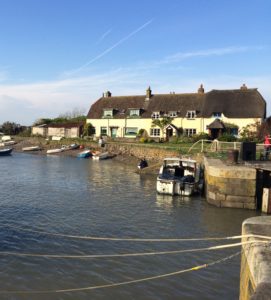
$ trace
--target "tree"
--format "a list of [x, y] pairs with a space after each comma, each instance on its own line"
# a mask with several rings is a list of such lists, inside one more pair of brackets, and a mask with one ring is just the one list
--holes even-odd
[[164, 138], [164, 130], [166, 126], [172, 123], [173, 119], [174, 118], [168, 117], [164, 117], [160, 119], [154, 119], [152, 122], [152, 127], [159, 127], [161, 130], [162, 134], [162, 138]]
[[83, 131], [83, 136], [90, 136], [94, 134], [95, 134], [95, 129], [91, 123], [85, 123]]
[[2, 130], [4, 134], [9, 135], [15, 135], [22, 131], [23, 129], [23, 127], [19, 124], [12, 122], [6, 121], [8, 122], [4, 122], [1, 127], [2, 127]]

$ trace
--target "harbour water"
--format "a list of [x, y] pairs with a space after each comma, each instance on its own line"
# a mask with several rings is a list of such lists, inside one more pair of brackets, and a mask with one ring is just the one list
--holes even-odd
[[[0, 227], [0, 257], [0, 299], [43, 299], [125, 299], [150, 300], [199, 299], [239, 299], [240, 254], [233, 258], [200, 270], [148, 281], [92, 290], [54, 293], [55, 290], [86, 288], [85, 287], [105, 285], [164, 274], [186, 269], [219, 260], [237, 252], [240, 248], [222, 250], [148, 256], [97, 258], [61, 258], [13, 256], [12, 253], [68, 255], [112, 254], [166, 251], [206, 247], [226, 243], [228, 241], [157, 242], [115, 241], [78, 239], [46, 234], [41, 231], [77, 236], [152, 238], [185, 238], [224, 237], [240, 234], [242, 221], [258, 214], [254, 211], [234, 209], [220, 209], [209, 205], [199, 197], [185, 198], [157, 195], [155, 189], [155, 177], [134, 174], [135, 166], [126, 165], [113, 160], [97, 161], [55, 156], [44, 156], [15, 153], [9, 157], [0, 157], [1, 178], [0, 185]], [[26, 294], [6, 294], [2, 291], [43, 291], [42, 293]]]

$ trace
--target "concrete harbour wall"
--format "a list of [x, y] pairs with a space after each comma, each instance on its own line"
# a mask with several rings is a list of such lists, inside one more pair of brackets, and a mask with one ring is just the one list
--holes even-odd
[[[271, 299], [271, 251], [270, 244], [264, 244], [257, 243], [249, 245], [242, 245], [242, 252], [240, 276], [240, 300], [267, 300]], [[248, 235], [252, 234], [254, 235], [271, 236], [271, 217], [265, 216], [260, 216], [247, 219], [243, 222], [242, 231], [242, 235]], [[252, 241], [263, 241], [264, 239], [257, 237], [250, 237], [248, 238], [243, 238], [241, 242]]]
[[242, 208], [249, 209], [256, 209], [256, 170], [245, 166], [227, 165], [220, 160], [216, 159], [204, 158], [205, 174], [206, 201], [218, 207]]

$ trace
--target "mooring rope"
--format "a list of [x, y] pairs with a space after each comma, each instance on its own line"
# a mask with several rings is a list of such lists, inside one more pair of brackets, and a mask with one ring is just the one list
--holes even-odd
[[214, 246], [202, 248], [186, 249], [175, 250], [169, 251], [156, 251], [150, 252], [128, 253], [106, 254], [75, 255], [61, 254], [60, 255], [54, 254], [44, 254], [28, 253], [24, 253], [8, 251], [0, 251], [0, 255], [14, 256], [23, 257], [38, 257], [42, 258], [63, 259], [90, 259], [105, 258], [128, 257], [150, 256], [161, 255], [168, 255], [184, 253], [200, 252], [207, 251], [211, 251], [232, 248], [246, 245], [259, 244], [270, 244], [271, 242], [267, 241], [249, 241], [245, 242]]
[[83, 287], [79, 288], [62, 289], [48, 290], [34, 290], [28, 291], [24, 290], [18, 291], [20, 290], [14, 291], [8, 291], [0, 290], [0, 294], [44, 294], [61, 293], [65, 293], [78, 292], [109, 288], [143, 282], [174, 276], [184, 273], [201, 270], [201, 269], [218, 264], [233, 258], [241, 253], [241, 251], [239, 251], [235, 253], [218, 260], [208, 263], [196, 266], [186, 269], [180, 270], [173, 272], [154, 276], [136, 279], [131, 280], [127, 281], [113, 283], [94, 286]]
[[10, 225], [4, 225], [7, 227], [15, 229], [21, 231], [36, 233], [45, 235], [75, 239], [93, 240], [114, 241], [118, 241], [141, 242], [176, 242], [197, 241], [201, 241], [224, 240], [228, 240], [254, 237], [258, 238], [271, 240], [271, 236], [253, 235], [253, 234], [233, 236], [227, 237], [215, 237], [193, 238], [156, 238], [152, 239], [144, 238], [134, 238], [126, 237], [128, 238], [112, 237], [87, 236], [73, 235], [58, 233], [46, 232], [46, 231], [30, 229], [23, 228], [18, 226]]

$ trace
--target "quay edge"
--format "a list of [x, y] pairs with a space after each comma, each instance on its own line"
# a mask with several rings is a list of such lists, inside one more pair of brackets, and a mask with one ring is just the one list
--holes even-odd
[[[240, 293], [239, 300], [267, 300], [271, 299], [271, 251], [270, 244], [254, 244], [252, 245], [243, 245], [242, 248], [241, 267], [240, 272]], [[242, 235], [254, 235], [271, 236], [271, 217], [267, 216], [251, 217], [242, 223]], [[243, 237], [241, 242], [252, 241], [260, 241], [264, 239], [257, 237]]]

